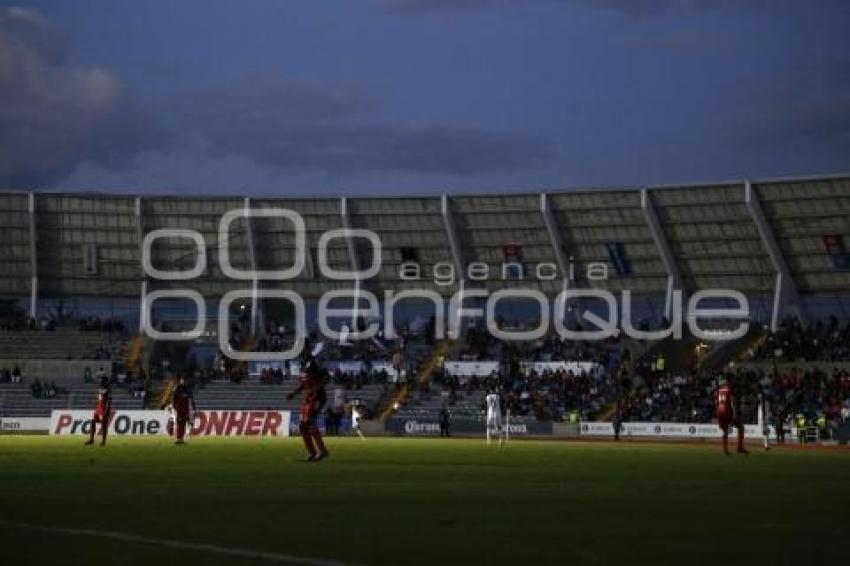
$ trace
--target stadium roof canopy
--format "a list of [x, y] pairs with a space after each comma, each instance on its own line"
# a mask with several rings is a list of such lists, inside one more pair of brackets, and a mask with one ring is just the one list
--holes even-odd
[[[668, 309], [671, 290], [735, 289], [747, 294], [770, 296], [773, 322], [801, 304], [800, 297], [850, 295], [850, 175], [682, 186], [510, 194], [376, 198], [215, 198], [62, 193], [0, 192], [0, 297], [28, 297], [32, 313], [41, 297], [139, 297], [144, 290], [190, 287], [211, 298], [254, 283], [226, 277], [218, 260], [218, 229], [223, 214], [235, 209], [291, 209], [302, 215], [306, 230], [305, 268], [291, 282], [260, 281], [261, 288], [289, 288], [309, 299], [333, 288], [350, 288], [351, 282], [329, 280], [318, 269], [317, 247], [323, 234], [335, 229], [369, 229], [378, 235], [382, 243], [381, 267], [376, 276], [362, 282], [362, 287], [381, 293], [383, 289], [430, 288], [444, 295], [453, 294], [471, 262], [488, 264], [487, 278], [474, 284], [492, 290], [521, 286], [555, 294], [563, 288], [564, 273], [576, 275], [569, 285], [660, 297]], [[228, 249], [232, 266], [237, 269], [278, 270], [293, 264], [295, 241], [291, 223], [282, 217], [238, 217], [231, 225]], [[200, 276], [189, 281], [160, 281], [144, 275], [140, 259], [144, 236], [159, 229], [194, 230], [202, 236], [208, 253]], [[328, 240], [327, 265], [340, 270], [369, 267], [372, 249], [365, 238], [340, 236]], [[152, 247], [152, 264], [163, 270], [190, 269], [196, 262], [195, 242], [185, 237], [160, 237]], [[422, 265], [421, 281], [402, 279], [399, 265], [412, 261]], [[589, 280], [585, 267], [595, 261], [608, 266], [608, 278]], [[455, 269], [454, 285], [437, 285], [435, 277], [446, 276], [450, 267]], [[504, 264], [521, 263], [521, 270]]]

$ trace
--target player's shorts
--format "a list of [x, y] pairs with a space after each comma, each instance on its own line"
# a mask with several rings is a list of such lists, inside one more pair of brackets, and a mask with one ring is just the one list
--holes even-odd
[[492, 415], [488, 415], [487, 420], [487, 427], [490, 429], [497, 429], [497, 430], [502, 428], [502, 420], [500, 414], [496, 414]]
[[108, 409], [108, 404], [104, 401], [98, 401], [95, 411], [93, 415], [93, 419], [97, 422], [101, 422], [103, 421]]
[[717, 413], [718, 425], [724, 432], [728, 430], [731, 425], [732, 427], [733, 421], [731, 413], [723, 412], [723, 413]]
[[300, 422], [312, 424], [315, 423], [318, 417], [318, 412], [315, 407], [312, 403], [310, 404], [302, 404], [300, 412]]

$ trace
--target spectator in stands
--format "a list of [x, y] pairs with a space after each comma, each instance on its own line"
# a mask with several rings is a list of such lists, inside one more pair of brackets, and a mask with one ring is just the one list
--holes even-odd
[[35, 398], [41, 398], [42, 394], [42, 386], [39, 380], [36, 378], [30, 386], [32, 396]]
[[16, 365], [13, 369], [12, 372], [11, 377], [11, 381], [13, 384], [17, 384], [21, 383], [22, 379], [22, 375], [21, 372], [20, 367]]

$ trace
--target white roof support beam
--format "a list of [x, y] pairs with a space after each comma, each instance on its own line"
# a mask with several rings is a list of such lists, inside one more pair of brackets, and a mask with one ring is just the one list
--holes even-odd
[[798, 290], [787, 264], [771, 228], [766, 219], [757, 194], [748, 180], [744, 185], [744, 196], [745, 204], [756, 227], [763, 245], [766, 250], [777, 273], [776, 276], [770, 329], [775, 332], [782, 320], [786, 315], [787, 310], [791, 309], [800, 321], [804, 322], [804, 316]]
[[444, 194], [441, 197], [441, 212], [444, 228], [459, 281], [464, 281], [464, 271], [460, 245], [455, 226], [453, 217], [450, 208], [450, 203], [448, 195]]
[[563, 240], [550, 205], [547, 192], [540, 193], [540, 209], [553, 251], [555, 260], [563, 278], [563, 289], [567, 288], [570, 275], [570, 268], [569, 263], [564, 253]]
[[144, 331], [145, 325], [144, 317], [147, 310], [145, 306], [145, 301], [148, 291], [148, 285], [147, 276], [144, 270], [143, 263], [144, 245], [143, 247], [144, 235], [144, 227], [142, 211], [143, 207], [141, 197], [135, 197], [134, 210], [137, 239], [139, 254], [141, 280], [140, 291], [140, 305], [139, 332], [141, 335]]
[[244, 200], [244, 207], [246, 238], [246, 244], [250, 268], [254, 276], [252, 280], [251, 315], [251, 335], [254, 336], [259, 330], [262, 335], [262, 328], [259, 324], [259, 306], [258, 293], [259, 283], [256, 276], [257, 270], [256, 252], [255, 243], [253, 218], [249, 215], [252, 207], [250, 198], [246, 197]]
[[[347, 197], [340, 197], [340, 213], [342, 226], [345, 231], [345, 237], [351, 269], [356, 272], [360, 271], [359, 261], [357, 255], [353, 239], [351, 235], [351, 227], [348, 203]], [[359, 312], [360, 304], [361, 281], [359, 277], [354, 280], [354, 290], [352, 316], [350, 323], [351, 329], [356, 331], [357, 327], [357, 313]]]
[[37, 232], [36, 215], [35, 192], [28, 192], [28, 199], [29, 234], [30, 254], [31, 280], [31, 286], [29, 312], [32, 318], [37, 319], [38, 295], [38, 271], [37, 248]]
[[[462, 297], [465, 287], [465, 283], [466, 279], [461, 245], [457, 233], [453, 215], [451, 209], [450, 199], [447, 194], [441, 194], [441, 212], [444, 228], [449, 245], [456, 274], [457, 274], [458, 287]], [[462, 344], [465, 338], [467, 326], [464, 324], [460, 324], [459, 332], [454, 336], [449, 335], [455, 342], [455, 344]], [[463, 300], [461, 300], [456, 314], [459, 316], [460, 312], [463, 308]]]
[[663, 230], [650, 192], [647, 188], [642, 188], [640, 194], [641, 208], [668, 275], [664, 312], [665, 318], [670, 319], [673, 305], [673, 290], [680, 290], [684, 294], [682, 277], [670, 245]]

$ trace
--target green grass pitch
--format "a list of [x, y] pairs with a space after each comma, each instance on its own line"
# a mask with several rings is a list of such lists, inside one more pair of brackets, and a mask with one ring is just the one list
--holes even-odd
[[[0, 554], [3, 564], [163, 565], [168, 564], [321, 564], [323, 559], [348, 564], [510, 564], [524, 566], [535, 564], [808, 564], [845, 563], [850, 531], [850, 451], [778, 449], [725, 458], [716, 444], [700, 445], [518, 441], [503, 449], [485, 446], [482, 440], [373, 438], [366, 443], [353, 439], [329, 438], [332, 459], [318, 464], [301, 463], [302, 447], [297, 439], [193, 439], [187, 447], [175, 447], [167, 438], [113, 438], [107, 447], [83, 447], [81, 438], [0, 435]], [[47, 530], [43, 527], [110, 532], [110, 539], [71, 530]], [[198, 548], [181, 544], [216, 545]]]

